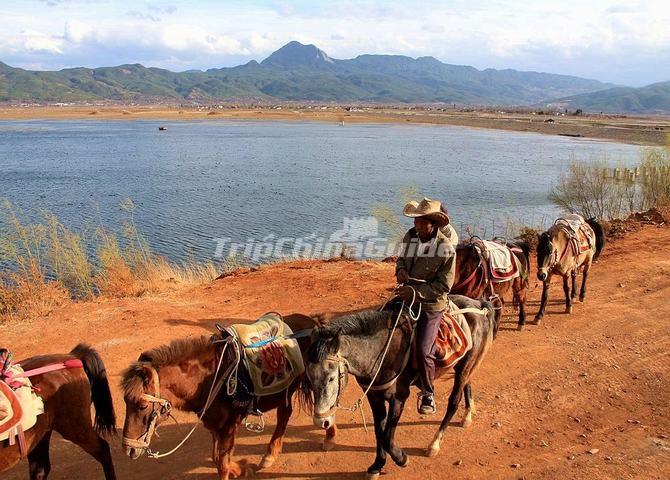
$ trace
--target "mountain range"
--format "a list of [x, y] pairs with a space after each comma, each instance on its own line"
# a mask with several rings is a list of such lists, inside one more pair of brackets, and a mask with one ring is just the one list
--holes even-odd
[[[478, 69], [468, 66], [445, 64], [432, 57], [413, 58], [395, 55], [364, 55], [344, 60], [334, 59], [313, 45], [306, 45], [293, 41], [273, 53], [261, 62], [252, 61], [240, 66], [203, 71], [193, 70], [178, 73], [158, 68], [148, 68], [138, 64], [96, 68], [73, 68], [56, 71], [31, 71], [12, 67], [0, 62], [0, 102], [63, 102], [104, 100], [142, 103], [149, 102], [209, 103], [226, 100], [409, 103], [440, 103], [466, 105], [533, 105], [559, 101], [571, 105], [599, 105], [610, 101], [611, 96], [625, 95], [632, 100], [611, 103], [623, 107], [657, 110], [654, 94], [642, 94], [633, 89], [572, 76], [512, 70]], [[669, 97], [665, 89], [663, 105], [667, 109]]]

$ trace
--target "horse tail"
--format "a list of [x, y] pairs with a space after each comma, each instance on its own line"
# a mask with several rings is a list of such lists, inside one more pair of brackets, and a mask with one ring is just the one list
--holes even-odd
[[522, 250], [525, 261], [525, 265], [523, 266], [525, 270], [523, 285], [524, 287], [528, 287], [529, 283], [530, 272], [530, 268], [531, 264], [530, 261], [531, 245], [526, 241], [522, 241], [520, 240], [515, 242], [515, 245]]
[[493, 338], [494, 340], [497, 336], [499, 326], [496, 317], [496, 312], [493, 303], [487, 300], [481, 299], [481, 307], [487, 310], [486, 316], [488, 320], [489, 324], [489, 332], [492, 328], [493, 332]]
[[101, 357], [98, 352], [88, 345], [80, 343], [69, 353], [82, 361], [84, 370], [89, 380], [91, 388], [91, 398], [95, 408], [94, 429], [99, 435], [116, 435], [116, 417], [105, 367]]
[[601, 224], [594, 218], [591, 218], [587, 220], [588, 225], [592, 228], [595, 234], [596, 238], [596, 251], [593, 260], [597, 260], [599, 257], [605, 246], [606, 241], [605, 234], [604, 230]]
[[299, 409], [310, 415], [313, 413], [314, 401], [313, 391], [312, 390], [310, 382], [305, 372], [303, 375], [297, 390], [297, 394], [298, 402]]

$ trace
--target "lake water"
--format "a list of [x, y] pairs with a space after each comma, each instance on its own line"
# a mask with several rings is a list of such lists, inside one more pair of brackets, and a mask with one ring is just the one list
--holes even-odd
[[403, 191], [412, 187], [421, 195], [446, 201], [455, 228], [474, 223], [487, 233], [504, 233], [507, 218], [537, 224], [558, 214], [547, 198], [548, 190], [573, 157], [587, 162], [607, 155], [612, 164], [638, 162], [640, 148], [629, 145], [563, 137], [444, 126], [370, 125], [341, 125], [324, 123], [220, 121], [184, 122], [82, 120], [78, 121], [0, 121], [0, 198], [6, 198], [31, 216], [43, 208], [54, 212], [67, 226], [101, 225], [115, 230], [127, 214], [118, 206], [126, 197], [135, 201], [135, 221], [155, 251], [177, 261], [189, 257], [211, 259], [215, 252], [215, 238], [230, 238], [234, 240], [261, 239], [269, 235], [284, 236], [326, 235], [342, 227], [344, 218], [369, 216], [373, 207], [380, 204], [401, 212]]

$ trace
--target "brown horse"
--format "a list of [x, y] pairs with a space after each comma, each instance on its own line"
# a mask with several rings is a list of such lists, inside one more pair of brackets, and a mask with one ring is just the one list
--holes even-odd
[[[104, 364], [98, 353], [87, 345], [80, 344], [68, 354], [60, 354], [36, 356], [19, 363], [26, 371], [75, 359], [81, 360], [83, 368], [70, 368], [42, 374], [31, 378], [33, 385], [37, 389], [44, 403], [44, 413], [37, 417], [37, 423], [25, 433], [28, 455], [30, 479], [46, 479], [50, 471], [49, 446], [52, 431], [56, 431], [64, 438], [78, 445], [103, 465], [106, 480], [116, 480], [109, 444], [101, 436], [115, 433], [115, 415]], [[7, 470], [19, 462], [21, 457], [18, 445], [8, 446], [6, 440], [0, 447], [0, 472]], [[91, 402], [95, 408], [95, 421], [91, 425]]]
[[[248, 412], [248, 407], [237, 402], [223, 391], [213, 397], [209, 406], [205, 408], [219, 362], [221, 347], [212, 342], [212, 337], [203, 336], [197, 338], [176, 340], [169, 344], [144, 352], [124, 373], [122, 383], [126, 405], [126, 415], [123, 432], [125, 453], [135, 460], [148, 449], [154, 429], [169, 416], [172, 406], [180, 410], [201, 414], [203, 425], [212, 433], [213, 441], [212, 457], [221, 479], [243, 475], [241, 464], [231, 461], [235, 440], [236, 430]], [[256, 397], [257, 407], [262, 413], [277, 408], [277, 424], [266, 453], [259, 464], [260, 469], [271, 467], [281, 450], [283, 438], [293, 410], [292, 400], [294, 393], [298, 392], [300, 406], [310, 406], [311, 396], [303, 374], [292, 383], [287, 390], [274, 395]], [[294, 332], [313, 328], [315, 324], [312, 318], [304, 315], [294, 314], [283, 318]], [[334, 446], [335, 426], [327, 431], [323, 448], [329, 450]], [[309, 336], [297, 339], [304, 356], [309, 343]], [[222, 364], [229, 365], [228, 354], [223, 359]]]
[[[566, 307], [566, 313], [572, 313], [573, 303], [577, 296], [576, 291], [576, 280], [581, 268], [583, 272], [583, 278], [579, 298], [581, 302], [585, 302], [587, 277], [593, 261], [597, 260], [605, 245], [605, 237], [603, 227], [594, 219], [589, 219], [582, 226], [586, 236], [592, 239], [588, 247], [582, 251], [571, 239], [573, 236], [570, 232], [570, 228], [559, 220], [550, 229], [540, 235], [537, 248], [538, 279], [543, 282], [543, 288], [540, 308], [535, 318], [535, 324], [540, 323], [545, 311], [552, 275], [556, 274], [562, 276]], [[571, 289], [569, 282], [570, 277], [572, 281]]]
[[484, 298], [492, 302], [496, 310], [496, 334], [501, 319], [505, 296], [512, 290], [514, 307], [519, 310], [518, 323], [518, 329], [522, 330], [526, 322], [525, 304], [529, 284], [530, 262], [530, 246], [525, 242], [507, 242], [506, 245], [517, 259], [522, 271], [518, 277], [502, 282], [494, 282], [487, 262], [483, 257], [475, 242], [470, 241], [459, 244], [456, 248], [456, 261], [454, 285], [451, 290], [451, 294], [458, 294], [473, 298]]

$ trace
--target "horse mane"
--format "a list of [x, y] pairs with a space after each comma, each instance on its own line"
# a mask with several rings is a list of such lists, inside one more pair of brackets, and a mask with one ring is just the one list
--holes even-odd
[[538, 265], [542, 266], [545, 260], [551, 253], [551, 246], [552, 242], [551, 235], [551, 229], [544, 232], [539, 236], [537, 247], [537, 259]]
[[158, 370], [164, 366], [178, 364], [185, 360], [193, 358], [197, 356], [209, 348], [212, 348], [211, 337], [204, 335], [199, 337], [193, 338], [176, 339], [169, 343], [141, 353], [137, 361], [132, 363], [122, 374], [121, 387], [124, 394], [124, 398], [131, 399], [139, 399], [144, 392], [145, 372], [145, 367], [150, 366]]
[[328, 325], [314, 329], [315, 338], [312, 342], [307, 351], [307, 357], [310, 363], [317, 363], [322, 361], [329, 355], [334, 354], [339, 350], [340, 344], [340, 335], [361, 336], [368, 336], [377, 332], [383, 328], [387, 328], [388, 311], [368, 310], [347, 315], [333, 319]]

